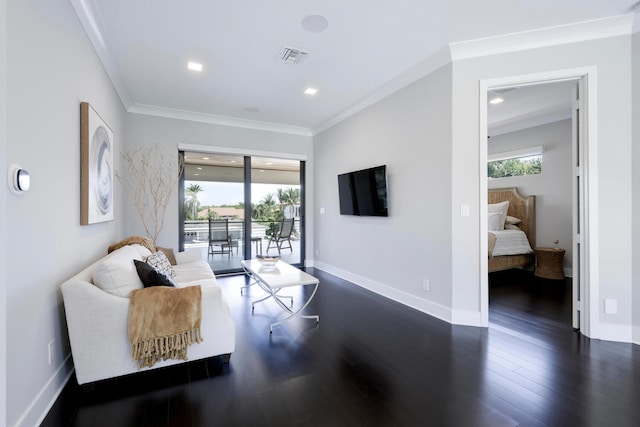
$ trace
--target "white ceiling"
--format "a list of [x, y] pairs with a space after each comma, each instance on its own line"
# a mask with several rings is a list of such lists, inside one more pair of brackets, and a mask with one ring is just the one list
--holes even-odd
[[517, 87], [513, 87], [497, 90], [489, 90], [487, 99], [500, 98], [505, 101], [498, 104], [488, 104], [488, 136], [494, 136], [570, 118], [572, 114], [572, 106], [573, 92], [578, 83], [574, 80], [539, 84]]
[[[452, 56], [470, 54], [464, 48], [499, 36], [524, 32], [528, 38], [543, 38], [544, 30], [553, 27], [554, 37], [592, 37], [630, 31], [635, 0], [397, 0], [393, 1], [367, 0], [270, 0], [153, 0], [70, 0], [128, 111], [172, 117], [305, 134], [315, 133], [423, 74], [450, 61]], [[302, 64], [284, 64], [275, 59], [283, 45], [310, 52]], [[328, 20], [328, 27], [322, 32], [305, 31], [302, 20], [309, 15], [322, 15]], [[199, 73], [187, 70], [188, 60], [203, 63], [203, 71]], [[310, 86], [318, 88], [317, 96], [304, 95], [303, 90]]]

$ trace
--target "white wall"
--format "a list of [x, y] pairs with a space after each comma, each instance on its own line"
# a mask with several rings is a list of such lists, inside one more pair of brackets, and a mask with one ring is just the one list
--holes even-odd
[[[478, 193], [479, 185], [479, 111], [480, 99], [478, 87], [480, 80], [582, 67], [595, 67], [597, 83], [597, 120], [597, 135], [592, 135], [592, 143], [597, 143], [597, 180], [593, 183], [599, 203], [597, 226], [599, 230], [598, 261], [599, 270], [593, 280], [599, 283], [598, 319], [601, 323], [594, 336], [609, 339], [629, 339], [631, 320], [631, 234], [628, 229], [632, 222], [631, 199], [631, 36], [617, 37], [457, 61], [453, 65], [453, 207], [463, 203], [472, 203], [472, 218], [461, 218], [454, 213], [453, 228], [453, 307], [476, 312], [481, 307], [478, 287], [480, 270], [478, 253], [479, 241]], [[618, 315], [604, 315], [602, 308], [604, 298], [616, 299], [618, 303]]]
[[[596, 80], [595, 134], [590, 145], [597, 150], [592, 162], [598, 173], [592, 187], [599, 206], [594, 212], [594, 275], [591, 279], [597, 286], [598, 299], [594, 308], [597, 323], [593, 325], [592, 336], [606, 339], [629, 340], [631, 336], [631, 236], [627, 229], [632, 222], [631, 197], [631, 36], [617, 37], [454, 61], [450, 67], [444, 67], [315, 137], [314, 144], [316, 167], [316, 205], [327, 213], [317, 216], [316, 231], [317, 265], [322, 268], [425, 311], [460, 324], [482, 324], [480, 282], [480, 145], [480, 81], [485, 80], [579, 68], [593, 71], [590, 77]], [[390, 171], [390, 219], [351, 218], [338, 215], [336, 174], [343, 172], [386, 162]], [[618, 314], [604, 314], [602, 308], [605, 297], [618, 300]], [[432, 292], [428, 294], [421, 292], [421, 278], [431, 279]], [[470, 205], [471, 216], [460, 216], [461, 205]], [[451, 103], [451, 123], [447, 120]]]
[[[170, 155], [175, 154], [177, 160], [178, 144], [188, 144], [206, 147], [226, 147], [231, 149], [278, 153], [288, 153], [307, 157], [307, 230], [313, 230], [313, 196], [313, 164], [312, 137], [264, 131], [171, 119], [135, 114], [128, 114], [126, 132], [129, 150], [138, 145], [157, 144]], [[176, 190], [166, 214], [166, 223], [157, 244], [177, 248], [179, 239], [178, 194]], [[140, 234], [144, 235], [144, 229], [133, 206], [127, 206], [125, 235]], [[310, 253], [309, 249], [313, 244], [313, 235], [307, 233], [307, 257]]]
[[[116, 221], [81, 227], [79, 215], [80, 198], [79, 105], [81, 101], [89, 101], [114, 131], [116, 147], [123, 143], [125, 112], [109, 80], [85, 35], [68, 0], [34, 1], [8, 0], [6, 18], [7, 43], [6, 122], [6, 163], [17, 163], [30, 171], [32, 179], [31, 191], [21, 195], [8, 194], [2, 177], [6, 206], [2, 206], [2, 217], [8, 225], [0, 258], [6, 261], [6, 280], [2, 280], [2, 287], [6, 286], [7, 356], [6, 367], [7, 407], [7, 425], [36, 425], [60, 390], [72, 369], [63, 309], [59, 287], [62, 282], [106, 253], [107, 246], [122, 236], [121, 189], [116, 187]], [[54, 363], [48, 364], [48, 343], [54, 339]]]
[[[451, 293], [451, 210], [450, 140], [451, 136], [451, 67], [445, 66], [314, 137], [316, 228], [315, 264], [319, 267], [382, 294], [442, 318], [450, 319]], [[339, 214], [337, 174], [385, 164], [388, 174], [389, 218], [347, 216]], [[422, 290], [422, 278], [430, 280], [430, 293]]]
[[499, 178], [488, 180], [488, 188], [518, 187], [524, 195], [536, 195], [536, 246], [553, 247], [554, 240], [560, 240], [559, 246], [566, 250], [564, 261], [565, 272], [571, 276], [572, 260], [572, 190], [571, 179], [572, 173], [571, 121], [570, 119], [505, 134], [493, 136], [488, 141], [488, 153], [492, 154], [539, 146], [544, 146], [542, 173], [538, 175]]

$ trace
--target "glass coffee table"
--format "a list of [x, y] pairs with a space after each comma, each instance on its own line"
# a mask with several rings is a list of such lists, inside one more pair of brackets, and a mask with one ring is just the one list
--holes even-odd
[[[280, 260], [272, 266], [263, 265], [259, 260], [254, 259], [241, 261], [241, 265], [245, 271], [262, 289], [268, 293], [266, 297], [252, 302], [252, 312], [256, 304], [272, 298], [289, 316], [284, 319], [269, 325], [270, 334], [273, 328], [295, 317], [311, 319], [315, 319], [317, 325], [319, 322], [319, 315], [304, 315], [300, 313], [309, 305], [316, 293], [319, 285], [318, 279]], [[292, 310], [293, 298], [288, 296], [279, 295], [280, 290], [296, 286], [313, 286], [313, 290], [309, 298], [296, 310]], [[282, 300], [286, 298], [290, 300], [289, 306]]]

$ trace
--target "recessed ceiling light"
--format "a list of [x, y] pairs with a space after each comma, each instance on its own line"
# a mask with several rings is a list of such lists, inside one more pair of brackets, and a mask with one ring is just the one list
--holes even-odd
[[306, 31], [314, 33], [318, 33], [322, 32], [326, 30], [328, 26], [328, 22], [327, 18], [321, 15], [311, 15], [304, 17], [301, 23], [302, 28]]
[[202, 170], [202, 167], [197, 167], [198, 170]]
[[314, 95], [316, 94], [318, 90], [315, 88], [310, 87], [306, 89], [305, 89], [304, 93], [308, 95]]
[[505, 101], [503, 100], [505, 99], [498, 97], [492, 99], [488, 102], [491, 104], [499, 104]]
[[189, 61], [188, 64], [188, 69], [194, 71], [198, 71], [198, 72], [202, 71], [203, 66], [201, 65], [203, 64], [199, 63]]
[[209, 157], [202, 157], [203, 160], [209, 160]]
[[194, 173], [194, 176], [199, 176], [199, 174], [198, 173]]

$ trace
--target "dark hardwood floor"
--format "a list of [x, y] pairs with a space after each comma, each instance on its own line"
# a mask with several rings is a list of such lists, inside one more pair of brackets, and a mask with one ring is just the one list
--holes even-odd
[[634, 345], [590, 340], [573, 331], [570, 324], [570, 284], [533, 278], [530, 273], [521, 271], [492, 274], [489, 329], [450, 325], [317, 270], [308, 269], [322, 281], [319, 291], [307, 312], [320, 315], [320, 325], [299, 318], [269, 332], [268, 325], [279, 309], [273, 302], [261, 303], [252, 316], [250, 301], [263, 293], [256, 287], [242, 297], [239, 288], [246, 282], [243, 276], [219, 278], [237, 326], [237, 346], [229, 365], [223, 365], [216, 358], [98, 383], [93, 391], [80, 391], [73, 377], [42, 425], [49, 426], [505, 426], [636, 426], [640, 423], [640, 349]]

